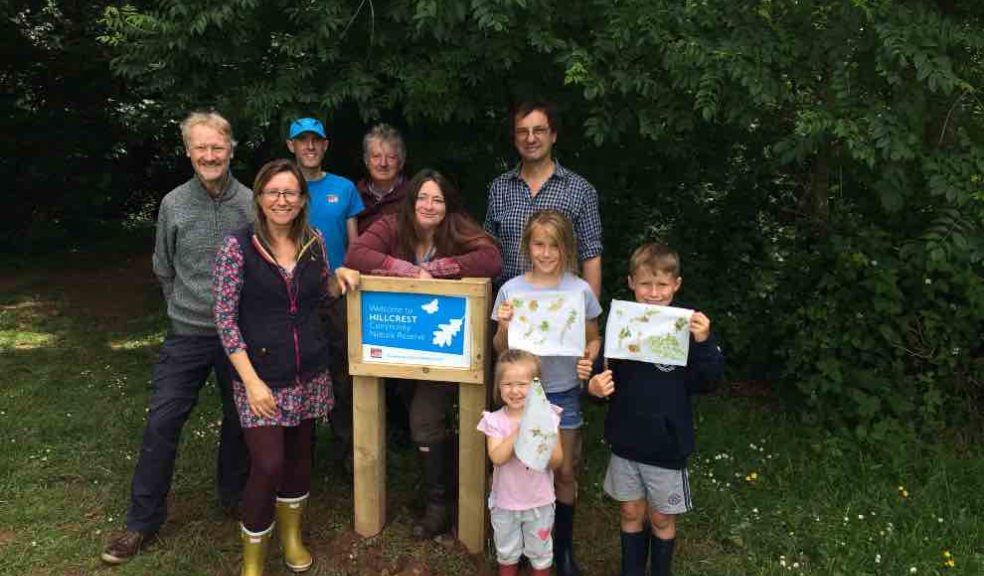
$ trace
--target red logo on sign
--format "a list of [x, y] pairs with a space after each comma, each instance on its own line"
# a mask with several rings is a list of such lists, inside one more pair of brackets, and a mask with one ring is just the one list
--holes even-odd
[[382, 356], [382, 350], [379, 348], [370, 348], [370, 356], [373, 358], [381, 358]]

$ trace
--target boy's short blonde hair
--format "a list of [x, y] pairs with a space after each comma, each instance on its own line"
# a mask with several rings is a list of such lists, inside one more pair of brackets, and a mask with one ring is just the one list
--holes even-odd
[[527, 351], [518, 349], [508, 349], [499, 355], [495, 366], [494, 377], [494, 399], [501, 404], [502, 401], [499, 395], [499, 384], [506, 366], [515, 364], [528, 363], [532, 369], [531, 378], [539, 378], [541, 373], [541, 366], [539, 358], [535, 355]]
[[559, 247], [561, 254], [561, 268], [576, 275], [578, 268], [578, 257], [576, 239], [572, 223], [565, 214], [557, 210], [546, 209], [534, 212], [529, 216], [521, 238], [520, 250], [524, 263], [528, 267], [533, 266], [530, 258], [530, 243], [533, 230], [535, 226], [543, 227]]
[[638, 247], [631, 255], [629, 265], [629, 274], [634, 275], [640, 267], [645, 267], [654, 273], [664, 273], [676, 277], [680, 277], [680, 259], [678, 253], [663, 242], [649, 242]]

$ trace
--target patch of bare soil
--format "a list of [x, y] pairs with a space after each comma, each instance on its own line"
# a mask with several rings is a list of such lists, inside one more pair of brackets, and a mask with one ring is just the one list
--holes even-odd
[[0, 291], [9, 293], [20, 290], [33, 292], [44, 298], [60, 298], [64, 300], [66, 314], [96, 321], [102, 329], [122, 329], [128, 322], [145, 316], [160, 304], [160, 292], [156, 278], [153, 274], [150, 255], [129, 255], [116, 260], [81, 258], [78, 265], [56, 270], [42, 270], [28, 274], [0, 276]]
[[0, 547], [12, 542], [16, 539], [16, 534], [12, 531], [0, 531]]

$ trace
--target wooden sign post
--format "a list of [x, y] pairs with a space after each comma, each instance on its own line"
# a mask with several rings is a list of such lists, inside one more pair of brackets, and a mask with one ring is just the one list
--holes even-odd
[[482, 552], [485, 539], [486, 452], [484, 435], [475, 428], [486, 405], [487, 335], [491, 289], [489, 279], [432, 280], [363, 276], [359, 290], [349, 293], [347, 302], [349, 367], [353, 380], [355, 531], [365, 537], [376, 535], [384, 528], [386, 512], [385, 392], [380, 378], [396, 378], [459, 383], [458, 538], [472, 554]]

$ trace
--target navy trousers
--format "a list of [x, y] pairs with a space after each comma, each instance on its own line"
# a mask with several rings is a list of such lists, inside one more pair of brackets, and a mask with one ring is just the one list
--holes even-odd
[[156, 532], [163, 524], [167, 516], [166, 499], [171, 486], [181, 430], [198, 400], [199, 392], [214, 369], [222, 403], [222, 416], [218, 460], [218, 489], [220, 501], [225, 505], [239, 501], [248, 475], [248, 456], [238, 415], [234, 404], [231, 385], [231, 369], [218, 336], [193, 336], [169, 334], [165, 339], [157, 362], [153, 368], [149, 412], [139, 457], [132, 481], [130, 506], [127, 517], [127, 529], [143, 532]]

